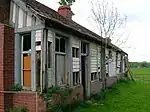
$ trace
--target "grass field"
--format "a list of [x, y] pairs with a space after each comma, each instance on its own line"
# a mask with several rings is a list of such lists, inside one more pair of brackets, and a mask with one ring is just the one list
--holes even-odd
[[[121, 82], [119, 83], [111, 89], [109, 89], [106, 93], [106, 97], [104, 100], [100, 100], [96, 102], [93, 101], [88, 107], [89, 108], [81, 108], [79, 112], [150, 112], [150, 100], [149, 102], [150, 96], [150, 83], [147, 83], [148, 81], [150, 82], [150, 68], [146, 68], [142, 69], [133, 69], [132, 71], [135, 75], [137, 77], [137, 81], [135, 82], [129, 81], [125, 82]], [[143, 81], [143, 75], [145, 79]]]
[[135, 76], [137, 80], [137, 81], [141, 81], [147, 83], [145, 82], [150, 83], [150, 68], [135, 68], [131, 70], [133, 71], [132, 72]]

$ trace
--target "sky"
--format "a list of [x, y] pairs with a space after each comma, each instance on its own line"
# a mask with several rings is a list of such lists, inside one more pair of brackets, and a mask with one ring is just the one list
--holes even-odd
[[[124, 29], [125, 33], [124, 39], [128, 37], [128, 38], [127, 42], [120, 46], [122, 49], [126, 51], [129, 55], [129, 60], [132, 61], [140, 61], [138, 62], [146, 61], [150, 62], [150, 37], [149, 32], [150, 28], [150, 0], [113, 0], [113, 1], [115, 5], [118, 9], [121, 14], [123, 14], [127, 15], [128, 18], [127, 21], [126, 29]], [[75, 15], [74, 14], [73, 20], [85, 27], [91, 30], [96, 33], [98, 33], [98, 32], [97, 28], [92, 25], [89, 18], [91, 15], [91, 4], [90, 0], [76, 0], [72, 7], [72, 11], [73, 11]], [[59, 4], [58, 5], [59, 0], [36, 0], [57, 11]]]

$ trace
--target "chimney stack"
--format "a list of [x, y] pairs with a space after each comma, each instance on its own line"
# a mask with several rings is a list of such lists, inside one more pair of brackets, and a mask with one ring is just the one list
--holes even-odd
[[75, 14], [71, 11], [71, 7], [67, 5], [63, 5], [58, 8], [58, 13], [64, 17], [68, 19], [72, 20], [72, 16]]

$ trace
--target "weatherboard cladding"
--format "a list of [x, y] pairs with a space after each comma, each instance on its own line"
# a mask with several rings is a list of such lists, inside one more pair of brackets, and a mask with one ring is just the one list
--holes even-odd
[[[27, 7], [32, 9], [32, 11], [33, 11], [39, 15], [40, 16], [46, 19], [44, 20], [48, 20], [47, 19], [54, 22], [64, 26], [73, 30], [74, 31], [76, 31], [81, 34], [86, 35], [84, 36], [88, 39], [92, 39], [92, 40], [97, 42], [98, 43], [103, 43], [103, 44], [105, 43], [105, 39], [93, 32], [82, 26], [70, 19], [68, 19], [62, 16], [57, 12], [50, 8], [35, 0], [22, 0], [27, 6]], [[114, 48], [115, 49], [125, 53], [125, 52], [121, 50], [121, 49], [116, 46], [112, 44], [109, 45], [109, 46]]]

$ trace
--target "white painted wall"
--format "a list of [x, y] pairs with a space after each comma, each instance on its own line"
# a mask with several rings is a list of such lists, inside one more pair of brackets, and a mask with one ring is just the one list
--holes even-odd
[[[106, 73], [110, 73], [109, 74], [110, 77], [115, 76], [117, 75], [116, 70], [116, 52], [112, 50], [111, 49], [112, 55], [112, 59], [106, 59], [108, 63], [108, 65], [106, 65]], [[106, 57], [109, 57], [109, 49], [106, 48], [105, 53], [106, 53]]]
[[51, 61], [50, 59], [51, 63], [50, 61], [51, 65], [51, 68], [48, 68], [48, 86], [50, 87], [55, 85], [55, 78], [54, 71], [55, 67], [54, 66], [54, 59], [53, 61], [54, 57], [53, 50], [52, 51], [53, 46], [54, 42], [53, 44], [53, 39], [54, 33], [52, 31], [48, 30], [48, 41], [51, 42], [51, 48], [52, 46], [51, 51], [53, 53], [49, 54], [51, 55]]
[[73, 58], [73, 72], [79, 72], [80, 70], [80, 63], [78, 62], [80, 62], [79, 58]]
[[19, 11], [18, 24], [18, 28], [22, 28], [23, 26], [23, 15], [24, 11], [20, 8], [19, 7]]
[[26, 27], [31, 26], [32, 18], [31, 14], [27, 13], [26, 18], [26, 26], [28, 26]]
[[16, 6], [17, 8], [16, 4], [12, 3], [13, 5], [13, 11], [12, 18], [12, 22], [15, 23], [16, 17]]
[[[23, 28], [23, 23], [24, 19], [23, 21], [24, 15], [23, 17], [24, 13], [26, 15], [25, 19], [26, 25], [25, 23], [25, 27], [30, 27], [32, 24], [32, 18], [33, 20], [32, 15], [33, 15], [29, 10], [27, 11], [24, 10], [20, 7], [19, 8], [18, 23], [18, 28]], [[16, 15], [17, 9], [16, 11], [17, 7], [18, 6], [19, 6], [17, 3], [13, 3], [12, 1], [13, 6], [11, 7], [13, 7], [13, 11], [11, 12], [13, 12], [12, 17], [12, 22], [15, 23], [16, 19]], [[36, 16], [35, 19], [36, 17], [36, 25], [42, 25], [43, 23], [41, 19], [40, 21], [40, 18]]]
[[118, 53], [117, 65], [116, 72], [118, 74], [120, 73], [120, 69], [121, 65], [120, 67], [121, 61], [121, 55], [122, 54]]
[[80, 46], [80, 40], [76, 38], [73, 38], [72, 41], [72, 47], [79, 48]]
[[96, 56], [98, 56], [97, 52], [97, 48], [96, 44], [92, 43], [91, 44], [91, 49], [90, 47], [91, 57], [91, 73], [96, 72], [97, 72], [97, 70], [98, 60], [97, 62], [98, 57]]

